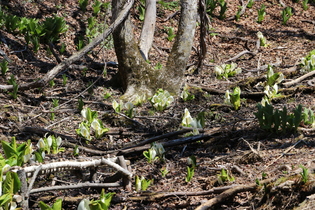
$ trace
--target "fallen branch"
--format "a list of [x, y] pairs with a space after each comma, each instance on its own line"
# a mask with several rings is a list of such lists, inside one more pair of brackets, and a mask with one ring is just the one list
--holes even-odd
[[[128, 13], [132, 6], [134, 2], [134, 0], [129, 0], [124, 6], [122, 10], [118, 15], [116, 20], [100, 35], [94, 39], [94, 40], [79, 51], [74, 54], [67, 59], [63, 61], [51, 70], [41, 79], [37, 81], [29, 83], [21, 84], [18, 86], [19, 90], [23, 90], [33, 88], [43, 87], [44, 86], [57, 75], [63, 70], [70, 66], [73, 63], [77, 61], [89, 52], [99, 44], [112, 33], [121, 22], [127, 17]], [[0, 90], [11, 90], [13, 89], [13, 85], [0, 85]]]
[[312, 71], [296, 79], [289, 82], [283, 83], [284, 86], [288, 87], [293, 85], [302, 81], [308, 77], [315, 75], [315, 71]]
[[146, 192], [140, 194], [142, 195], [138, 196], [128, 197], [128, 199], [135, 201], [154, 201], [158, 199], [166, 198], [170, 197], [187, 196], [201, 196], [205, 195], [216, 194], [221, 193], [227, 190], [239, 186], [237, 185], [231, 185], [229, 186], [217, 187], [206, 191], [190, 192], [148, 192], [150, 193]]
[[251, 191], [255, 190], [261, 186], [262, 185], [267, 184], [275, 180], [275, 178], [272, 178], [268, 179], [260, 181], [260, 185], [255, 184], [257, 183], [246, 185], [242, 185], [231, 188], [223, 192], [219, 195], [209, 200], [196, 208], [195, 210], [205, 210], [210, 208], [215, 205], [224, 201], [237, 194], [238, 193], [247, 191]]

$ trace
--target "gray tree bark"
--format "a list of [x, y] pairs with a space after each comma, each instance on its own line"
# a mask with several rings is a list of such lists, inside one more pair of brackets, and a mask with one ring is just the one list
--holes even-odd
[[[130, 19], [130, 14], [113, 33], [115, 50], [119, 65], [119, 76], [121, 84], [125, 91], [125, 93], [122, 98], [133, 102], [138, 97], [151, 97], [158, 88], [162, 88], [169, 91], [172, 94], [178, 94], [184, 82], [184, 74], [192, 46], [195, 32], [197, 12], [197, 0], [181, 0], [181, 16], [174, 44], [173, 46], [166, 65], [163, 69], [157, 70], [148, 64], [142, 56], [134, 36]], [[112, 0], [113, 17], [114, 21], [124, 2], [124, 0]]]
[[148, 60], [148, 57], [149, 51], [152, 46], [154, 35], [155, 30], [156, 14], [156, 0], [146, 0], [146, 7], [145, 18], [141, 34], [139, 46], [141, 54], [142, 54], [145, 60]]

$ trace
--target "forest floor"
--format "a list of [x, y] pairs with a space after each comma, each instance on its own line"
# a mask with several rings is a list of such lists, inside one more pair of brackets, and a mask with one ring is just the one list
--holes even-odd
[[[16, 137], [19, 143], [31, 140], [35, 151], [39, 139], [44, 137], [45, 133], [53, 133], [74, 144], [97, 151], [103, 151], [106, 157], [121, 155], [127, 160], [132, 174], [132, 189], [128, 191], [121, 187], [108, 187], [105, 192], [115, 192], [110, 209], [194, 209], [203, 204], [208, 204], [213, 209], [292, 209], [297, 207], [308, 197], [307, 203], [299, 209], [315, 209], [311, 205], [314, 193], [315, 145], [315, 131], [312, 126], [301, 123], [297, 132], [274, 132], [263, 130], [254, 114], [258, 111], [257, 104], [261, 102], [264, 88], [257, 84], [266, 80], [267, 65], [272, 64], [275, 72], [282, 72], [286, 79], [278, 86], [281, 96], [272, 101], [273, 107], [282, 110], [285, 106], [291, 113], [300, 103], [303, 107], [315, 110], [314, 85], [313, 77], [308, 77], [289, 86], [284, 84], [306, 74], [300, 65], [301, 59], [315, 48], [315, 4], [310, 2], [308, 10], [303, 10], [302, 2], [267, 0], [255, 1], [253, 8], [247, 8], [239, 21], [233, 20], [241, 1], [227, 0], [228, 6], [224, 20], [219, 19], [219, 7], [215, 10], [209, 25], [209, 33], [206, 39], [207, 52], [203, 67], [199, 72], [195, 71], [198, 58], [199, 42], [199, 26], [197, 27], [196, 36], [186, 75], [186, 82], [189, 91], [196, 98], [185, 102], [178, 96], [167, 110], [159, 112], [154, 110], [149, 101], [135, 108], [135, 116], [131, 119], [122, 114], [115, 113], [111, 103], [114, 99], [118, 101], [123, 93], [116, 79], [117, 67], [108, 65], [104, 74], [104, 63], [109, 62], [117, 62], [111, 38], [95, 48], [76, 63], [56, 76], [52, 82], [41, 88], [31, 88], [19, 91], [17, 99], [13, 99], [4, 89], [0, 93], [0, 141], [10, 141], [12, 137]], [[20, 85], [43, 78], [58, 62], [56, 57], [65, 60], [77, 51], [79, 39], [85, 36], [87, 27], [87, 19], [92, 16], [92, 1], [87, 7], [87, 11], [83, 12], [79, 7], [77, 0], [53, 0], [49, 1], [31, 0], [26, 1], [13, 0], [0, 2], [3, 11], [22, 17], [35, 18], [42, 20], [55, 14], [64, 18], [69, 27], [54, 46], [56, 55], [49, 53], [43, 44], [35, 54], [31, 46], [27, 47], [23, 34], [9, 33], [3, 25], [0, 30], [0, 48], [10, 59], [8, 72], [0, 78], [0, 85], [7, 85], [12, 74]], [[180, 9], [179, 5], [164, 7], [159, 2], [157, 13], [157, 24], [154, 43], [150, 56], [151, 65], [164, 64], [173, 42], [167, 39], [166, 27], [172, 27], [176, 30]], [[63, 198], [63, 209], [76, 209], [82, 198], [99, 199], [100, 190], [92, 187], [86, 188], [47, 191], [31, 194], [29, 202], [30, 209], [39, 209], [38, 204], [40, 200], [51, 204], [58, 198]], [[75, 133], [83, 119], [78, 108], [79, 100], [84, 101], [84, 106], [98, 112], [98, 116], [110, 131], [101, 139], [93, 139], [88, 143]], [[69, 185], [87, 181], [88, 171], [83, 170], [78, 177], [74, 172], [57, 172], [53, 174], [38, 176], [33, 187]], [[181, 122], [186, 107], [194, 118], [203, 111], [205, 118], [205, 125], [196, 138], [187, 136], [188, 130], [182, 127]], [[142, 152], [151, 146], [147, 144], [137, 147], [140, 142], [156, 137], [156, 142], [165, 144], [165, 160], [156, 160], [149, 164]], [[95, 158], [97, 154], [80, 149], [78, 157], [73, 156], [73, 149], [65, 143], [66, 151], [53, 155], [46, 155], [45, 162]], [[226, 79], [217, 79], [214, 70], [214, 66], [232, 62], [242, 69], [242, 73]], [[224, 104], [225, 90], [233, 90], [238, 85], [242, 90], [240, 110], [234, 110], [232, 106]], [[135, 192], [135, 176], [154, 180], [145, 192]], [[192, 156], [196, 158], [197, 165], [192, 178], [189, 182], [185, 181], [188, 163], [187, 159]], [[138, 9], [135, 5], [131, 11], [136, 36], [140, 33], [141, 23]], [[281, 12], [285, 6], [278, 2], [284, 3], [293, 8], [294, 13], [285, 26], [282, 22]], [[99, 23], [110, 24], [110, 9], [103, 9], [96, 17]], [[97, 182], [101, 183], [113, 172], [102, 166], [97, 170]], [[268, 46], [256, 48], [258, 30], [266, 37]], [[262, 23], [257, 23], [257, 11], [263, 3], [266, 7], [266, 15]], [[308, 169], [308, 180], [303, 182], [302, 169], [301, 165]], [[222, 168], [234, 179], [222, 180]], [[59, 106], [53, 108], [53, 102], [59, 99]], [[64, 53], [59, 52], [63, 45], [66, 47]], [[245, 50], [250, 52], [237, 56]], [[163, 1], [170, 6], [172, 1]], [[131, 150], [125, 149], [133, 145]]]

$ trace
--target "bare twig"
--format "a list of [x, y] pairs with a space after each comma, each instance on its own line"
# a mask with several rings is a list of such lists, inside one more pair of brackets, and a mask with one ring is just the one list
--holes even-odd
[[[254, 184], [244, 185], [237, 186], [229, 189], [223, 192], [219, 195], [209, 200], [196, 208], [196, 210], [205, 210], [211, 208], [212, 206], [222, 202], [226, 200], [240, 192], [248, 191], [252, 191], [255, 190], [261, 186], [259, 184], [258, 186], [255, 182]], [[275, 180], [275, 178], [272, 178], [268, 179], [260, 181], [260, 183], [261, 185], [269, 183]]]
[[294, 80], [284, 83], [282, 84], [287, 87], [290, 86], [291, 86], [302, 81], [308, 77], [315, 75], [315, 71], [312, 71]]

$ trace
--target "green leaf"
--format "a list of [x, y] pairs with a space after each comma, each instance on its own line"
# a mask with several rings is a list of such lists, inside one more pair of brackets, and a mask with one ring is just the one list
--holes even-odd
[[61, 199], [57, 199], [55, 203], [53, 204], [52, 209], [55, 210], [62, 210], [62, 199], [60, 198]]
[[1, 141], [2, 143], [2, 147], [4, 151], [4, 155], [5, 153], [6, 158], [10, 158], [14, 156], [16, 156], [17, 158], [18, 154], [17, 151], [12, 147], [10, 143], [5, 141]]
[[6, 206], [10, 201], [11, 203], [12, 198], [12, 194], [8, 193], [4, 194], [0, 197], [0, 206], [2, 207]]
[[53, 208], [52, 208], [48, 205], [43, 202], [44, 201], [39, 201], [39, 203], [38, 204], [41, 209], [42, 210], [53, 210]]
[[21, 183], [18, 177], [17, 173], [15, 173], [10, 171], [6, 173], [6, 178], [3, 182], [3, 193], [8, 193], [15, 194], [20, 189], [21, 185]]

